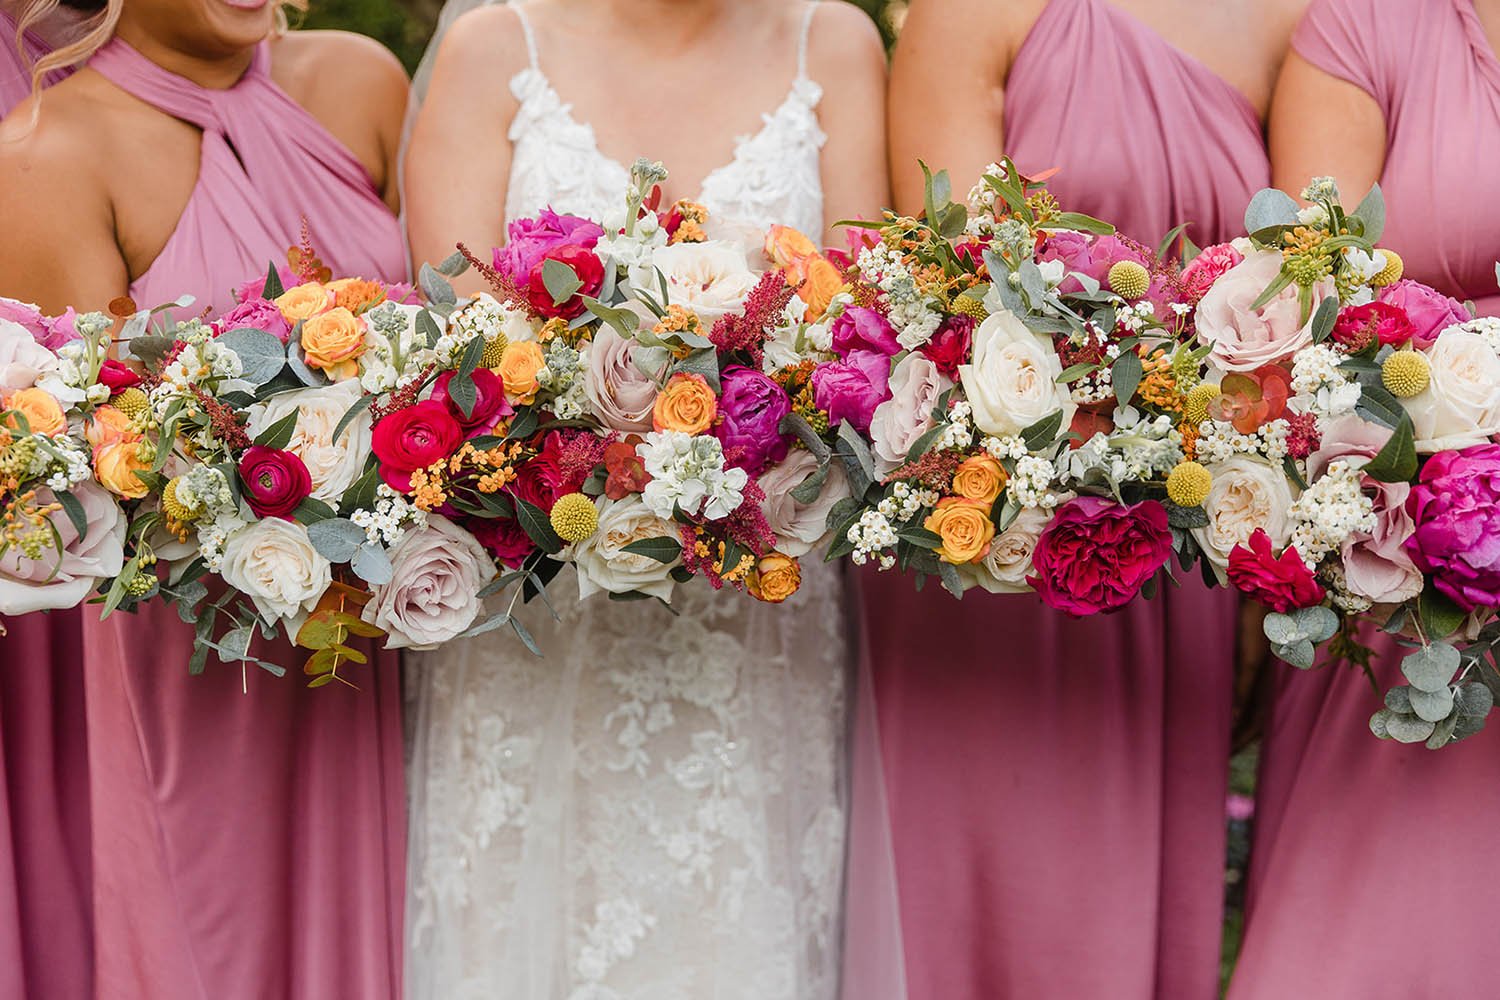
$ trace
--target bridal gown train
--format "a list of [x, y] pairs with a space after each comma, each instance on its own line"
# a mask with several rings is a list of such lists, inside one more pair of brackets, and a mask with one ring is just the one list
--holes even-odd
[[[409, 998], [541, 1000], [823, 1000], [835, 996], [845, 816], [841, 768], [846, 670], [840, 582], [834, 571], [814, 556], [805, 561], [803, 591], [778, 608], [698, 584], [677, 589], [674, 616], [655, 602], [578, 601], [570, 569], [548, 591], [562, 621], [554, 623], [537, 601], [522, 612], [545, 656], [533, 657], [510, 633], [495, 633], [409, 658], [411, 834], [407, 983]], [[814, 236], [823, 230], [819, 158], [824, 139], [815, 113], [821, 90], [804, 73], [809, 4], [792, 89], [755, 135], [739, 139], [733, 161], [710, 174], [699, 197], [716, 220], [747, 227], [786, 222]], [[515, 7], [525, 29], [532, 63], [511, 81], [520, 107], [509, 129], [514, 151], [506, 209], [511, 220], [546, 207], [596, 218], [613, 209], [626, 188], [627, 168], [599, 152], [591, 127], [577, 120], [543, 73], [524, 11]]]

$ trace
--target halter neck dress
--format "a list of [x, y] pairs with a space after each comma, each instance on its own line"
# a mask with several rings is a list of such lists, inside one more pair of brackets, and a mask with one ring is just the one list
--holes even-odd
[[[992, 1000], [1003, 997], [1133, 1000], [1210, 997], [1216, 988], [1222, 908], [1226, 781], [1232, 709], [1235, 600], [1194, 582], [1106, 617], [1077, 620], [1047, 609], [1034, 596], [969, 593], [960, 603], [935, 586], [913, 595], [911, 581], [893, 573], [863, 573], [865, 664], [870, 671], [892, 841], [870, 837], [870, 790], [882, 791], [856, 736], [850, 924], [868, 943], [852, 940], [846, 967], [846, 997], [888, 997], [903, 971], [872, 956], [900, 950], [910, 1000]], [[1270, 174], [1258, 116], [1242, 93], [1127, 13], [1101, 0], [1051, 0], [1017, 53], [1006, 86], [1006, 135], [994, 152], [1008, 151], [1024, 173], [1060, 168], [1049, 184], [1065, 206], [1109, 219], [1149, 247], [1181, 221], [1203, 246], [1237, 234], [1244, 205]], [[901, 921], [876, 922], [882, 901], [860, 898], [892, 858]]]
[[[98, 997], [146, 1000], [398, 998], [404, 828], [398, 663], [393, 656], [377, 656], [355, 679], [361, 688], [306, 689], [298, 655], [281, 639], [263, 654], [290, 668], [284, 678], [211, 662], [203, 676], [187, 674], [195, 634], [167, 607], [85, 623], [87, 709], [92, 787]], [[143, 307], [189, 293], [216, 312], [232, 305], [231, 287], [263, 272], [298, 241], [304, 218], [319, 256], [338, 274], [401, 281], [407, 271], [398, 225], [358, 160], [269, 77], [270, 44], [262, 43], [243, 77], [229, 89], [212, 90], [171, 74], [116, 38], [95, 54], [88, 67], [144, 102], [202, 130], [200, 173], [175, 231], [152, 266], [131, 284], [130, 293]]]
[[[1475, 848], [1500, 821], [1500, 721], [1492, 717], [1484, 732], [1439, 751], [1374, 740], [1365, 727], [1382, 702], [1359, 671], [1332, 666], [1308, 673], [1278, 666], [1262, 750], [1243, 942], [1230, 1000], [1315, 996], [1332, 1000], [1496, 996], [1496, 976], [1489, 960], [1500, 907], [1494, 879], [1475, 867]], [[1292, 41], [1296, 51], [1312, 65], [1371, 94], [1385, 115], [1386, 159], [1380, 177], [1389, 215], [1382, 243], [1402, 254], [1408, 275], [1454, 297], [1473, 300], [1482, 316], [1500, 315], [1494, 268], [1500, 256], [1500, 176], [1486, 166], [1500, 156], [1500, 64], [1470, 0], [1314, 0]], [[1383, 635], [1370, 635], [1381, 691], [1401, 683], [1402, 648]], [[1421, 877], [1407, 884], [1400, 873], [1418, 869]]]

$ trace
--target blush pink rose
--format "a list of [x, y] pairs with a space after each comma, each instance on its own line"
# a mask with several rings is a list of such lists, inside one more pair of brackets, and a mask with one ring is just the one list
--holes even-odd
[[363, 609], [362, 618], [389, 633], [387, 648], [429, 649], [455, 638], [472, 625], [484, 606], [477, 593], [496, 575], [493, 560], [471, 533], [441, 516], [430, 516], [426, 526], [408, 531], [389, 553], [393, 570], [391, 583], [374, 588], [373, 598]]
[[[9, 616], [74, 607], [83, 602], [101, 579], [113, 577], [123, 569], [126, 521], [115, 497], [88, 479], [70, 491], [82, 506], [89, 530], [81, 537], [69, 516], [59, 508], [48, 517], [61, 545], [61, 553], [49, 544], [39, 559], [27, 559], [18, 546], [9, 546], [0, 557], [0, 615]], [[43, 505], [56, 502], [52, 492], [43, 487], [37, 491], [36, 502]]]
[[[1277, 251], [1269, 250], [1255, 252], [1222, 274], [1200, 301], [1195, 315], [1198, 341], [1211, 347], [1210, 360], [1223, 371], [1246, 372], [1287, 357], [1312, 343], [1311, 315], [1303, 322], [1297, 286], [1291, 284], [1258, 309], [1251, 306], [1279, 275], [1283, 259]], [[1323, 300], [1334, 293], [1334, 284], [1329, 278], [1312, 287], [1312, 312]]]
[[1046, 605], [1078, 617], [1119, 610], [1135, 598], [1171, 555], [1172, 539], [1165, 508], [1155, 500], [1127, 506], [1097, 497], [1079, 497], [1058, 508], [1051, 522], [1038, 538], [1032, 559], [1033, 575], [1026, 579]]
[[933, 412], [942, 393], [952, 386], [952, 382], [943, 376], [934, 362], [921, 353], [914, 352], [902, 359], [894, 369], [889, 382], [891, 397], [877, 406], [870, 423], [870, 435], [879, 470], [886, 473], [904, 463], [908, 452], [921, 436], [935, 425]]

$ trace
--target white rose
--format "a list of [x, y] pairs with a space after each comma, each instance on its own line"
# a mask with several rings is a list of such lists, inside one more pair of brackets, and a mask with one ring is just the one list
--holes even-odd
[[[670, 304], [682, 306], [696, 313], [706, 325], [711, 325], [720, 316], [738, 309], [758, 282], [759, 276], [749, 268], [744, 250], [735, 244], [723, 241], [711, 241], [702, 243], [681, 243], [657, 249], [651, 256], [651, 266], [659, 270], [666, 279]], [[648, 283], [636, 286], [647, 292], [657, 293], [654, 277]]]
[[951, 385], [930, 359], [918, 352], [912, 352], [896, 365], [889, 382], [892, 397], [877, 406], [871, 421], [870, 432], [879, 472], [888, 472], [904, 463], [909, 450], [923, 434], [935, 426], [933, 412], [939, 398]]
[[1025, 593], [1032, 589], [1025, 579], [1032, 573], [1033, 555], [1040, 535], [1052, 520], [1052, 512], [1041, 508], [1029, 507], [1023, 509], [1008, 528], [994, 537], [987, 555], [978, 563], [959, 567], [959, 571], [966, 584], [976, 584], [990, 593]]
[[[1210, 358], [1223, 371], [1250, 371], [1292, 354], [1312, 343], [1311, 316], [1304, 323], [1297, 285], [1289, 285], [1258, 310], [1251, 306], [1280, 274], [1283, 257], [1275, 250], [1248, 252], [1243, 260], [1220, 276], [1200, 301], [1196, 313], [1196, 326], [1199, 342], [1211, 346]], [[1335, 290], [1332, 279], [1325, 279], [1313, 287], [1311, 298], [1312, 311]]]
[[373, 598], [362, 611], [362, 618], [388, 632], [387, 648], [429, 649], [455, 638], [470, 627], [483, 609], [479, 592], [496, 574], [495, 562], [470, 532], [437, 515], [430, 515], [426, 527], [408, 531], [389, 553], [393, 569], [392, 582], [374, 589]]
[[1015, 435], [1055, 411], [1062, 410], [1064, 429], [1070, 424], [1076, 410], [1066, 386], [1056, 383], [1063, 369], [1049, 337], [1030, 331], [1015, 314], [1003, 309], [990, 315], [973, 334], [973, 362], [958, 368], [963, 388], [972, 409], [974, 424], [985, 433], [997, 436]]
[[659, 391], [656, 382], [636, 365], [632, 355], [635, 343], [624, 338], [606, 325], [597, 333], [587, 354], [584, 375], [584, 392], [590, 403], [590, 409], [606, 427], [623, 432], [650, 432], [653, 427], [652, 409]]
[[828, 512], [839, 500], [849, 495], [848, 486], [839, 462], [833, 462], [819, 497], [812, 504], [803, 504], [792, 497], [791, 492], [805, 480], [818, 466], [817, 460], [806, 450], [793, 449], [784, 461], [767, 470], [757, 481], [766, 494], [763, 510], [770, 528], [777, 538], [777, 551], [792, 557], [800, 557], [819, 545], [827, 534], [826, 524]]
[[57, 373], [59, 360], [52, 352], [38, 344], [27, 329], [12, 321], [0, 319], [0, 391], [12, 391], [34, 386], [44, 375]]
[[657, 516], [646, 507], [639, 495], [632, 494], [618, 501], [599, 500], [599, 525], [595, 534], [572, 548], [578, 572], [580, 598], [587, 598], [597, 592], [621, 593], [637, 591], [668, 600], [672, 592], [671, 570], [680, 563], [680, 559], [664, 564], [651, 557], [623, 551], [625, 546], [639, 540], [663, 536], [678, 539], [678, 530], [674, 524]]
[[303, 525], [278, 518], [267, 518], [250, 523], [233, 534], [224, 545], [221, 576], [230, 587], [249, 597], [262, 617], [269, 621], [285, 620], [292, 635], [332, 583], [331, 564], [315, 550]]
[[[61, 553], [48, 540], [39, 559], [29, 559], [13, 544], [0, 557], [0, 615], [15, 615], [77, 606], [90, 594], [100, 580], [117, 576], [124, 566], [123, 543], [127, 526], [117, 502], [107, 491], [89, 480], [78, 484], [70, 491], [83, 507], [88, 527], [87, 534], [80, 538], [70, 518], [60, 509], [49, 516], [62, 547]], [[44, 488], [37, 490], [37, 504], [55, 503], [54, 493]]]
[[363, 395], [358, 381], [346, 380], [327, 387], [310, 388], [277, 394], [250, 408], [246, 429], [252, 439], [291, 413], [298, 413], [293, 436], [284, 449], [299, 457], [307, 467], [312, 483], [311, 497], [336, 505], [360, 474], [371, 449], [372, 420], [367, 408], [354, 418], [335, 442], [333, 433], [346, 412]]
[[1500, 432], [1500, 358], [1480, 335], [1463, 329], [1450, 327], [1439, 335], [1433, 345], [1424, 352], [1430, 367], [1429, 387], [1415, 397], [1402, 401], [1414, 424], [1417, 451], [1424, 454], [1457, 449], [1484, 442]]
[[1246, 544], [1256, 528], [1264, 529], [1277, 549], [1286, 544], [1290, 536], [1291, 526], [1287, 512], [1294, 498], [1284, 470], [1247, 456], [1237, 456], [1224, 462], [1207, 466], [1213, 478], [1209, 493], [1202, 506], [1209, 518], [1208, 526], [1192, 529], [1192, 534], [1222, 581], [1230, 551], [1238, 545]]

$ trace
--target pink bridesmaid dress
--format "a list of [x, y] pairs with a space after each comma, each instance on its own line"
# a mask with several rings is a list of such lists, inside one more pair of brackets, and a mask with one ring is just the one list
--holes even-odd
[[[306, 690], [299, 654], [280, 641], [263, 654], [293, 671], [287, 678], [212, 662], [201, 677], [186, 672], [195, 637], [171, 609], [160, 608], [85, 624], [89, 743], [93, 793], [93, 843], [98, 996], [112, 1000], [393, 999], [399, 996], [404, 857], [404, 811], [398, 663], [394, 655], [378, 657], [352, 677], [361, 687]], [[231, 89], [210, 90], [171, 74], [116, 39], [99, 51], [88, 64], [123, 90], [203, 131], [200, 174], [174, 234], [150, 269], [129, 290], [143, 307], [190, 292], [199, 299], [192, 309], [229, 307], [232, 287], [284, 258], [305, 220], [315, 247], [335, 273], [399, 280], [407, 273], [399, 228], [359, 161], [269, 78], [269, 45], [260, 46], [248, 71]]]
[[[1160, 601], [1138, 603], [1111, 616], [1079, 620], [1051, 611], [1030, 595], [991, 596], [975, 589], [960, 602], [933, 585], [915, 595], [909, 577], [865, 572], [861, 577], [869, 687], [859, 693], [866, 709], [873, 698], [883, 774], [872, 775], [868, 715], [857, 721], [845, 997], [901, 997], [890, 985], [903, 971], [888, 956], [904, 940], [905, 994], [913, 1000], [1207, 1000], [1216, 994], [1222, 902], [1227, 769], [1232, 709], [1235, 599], [1192, 580]], [[1234, 236], [1249, 196], [1269, 179], [1258, 114], [1237, 90], [1129, 15], [1100, 0], [1051, 0], [1016, 56], [1006, 88], [1006, 147], [1024, 173], [1061, 167], [1049, 183], [1065, 206], [1106, 217], [1151, 246], [1180, 221], [1196, 220], [1192, 233], [1200, 245]], [[884, 919], [880, 869], [893, 861], [900, 922]], [[889, 843], [878, 826], [881, 796], [890, 818]]]
[[[91, 965], [88, 760], [86, 748], [81, 626], [83, 612], [75, 609], [7, 619], [0, 642], [0, 996], [80, 1000], [91, 995]], [[44, 41], [29, 33], [23, 39], [25, 59], [15, 50], [16, 24], [0, 11], [0, 117], [31, 94], [31, 62], [47, 51]], [[50, 84], [65, 74], [54, 74], [45, 81]]]
[[[1262, 756], [1242, 951], [1229, 995], [1232, 1000], [1275, 1000], [1302, 996], [1341, 1000], [1428, 1000], [1500, 995], [1492, 960], [1496, 925], [1500, 925], [1500, 887], [1484, 867], [1485, 845], [1500, 823], [1500, 723], [1441, 751], [1376, 741], [1365, 727], [1382, 702], [1359, 672], [1336, 666], [1306, 673], [1278, 665]], [[1469, 0], [1314, 0], [1292, 42], [1296, 51], [1315, 66], [1372, 94], [1386, 115], [1387, 151], [1381, 178], [1389, 219], [1382, 243], [1402, 253], [1409, 275], [1460, 299], [1473, 299], [1482, 315], [1500, 315], [1494, 269], [1500, 254], [1500, 174], [1477, 166], [1500, 159], [1500, 65]], [[1400, 682], [1401, 648], [1380, 636], [1375, 664], [1382, 691]]]

